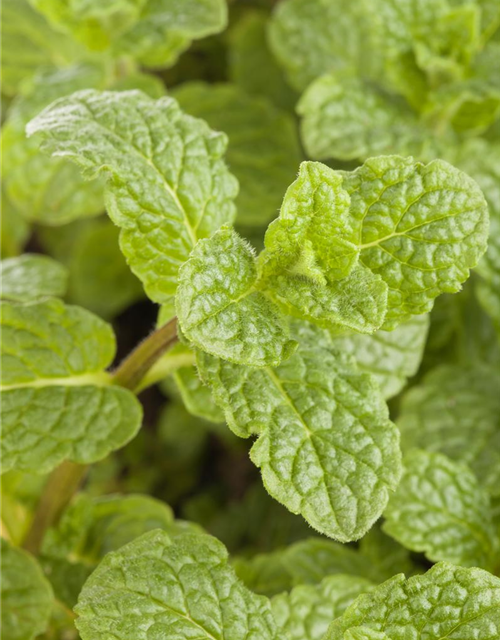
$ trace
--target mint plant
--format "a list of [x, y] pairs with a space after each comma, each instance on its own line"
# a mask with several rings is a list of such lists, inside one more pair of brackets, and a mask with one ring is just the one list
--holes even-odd
[[305, 640], [493, 640], [500, 636], [499, 377], [496, 144], [500, 104], [493, 65], [500, 14], [488, 1], [356, 2], [340, 7], [338, 0], [284, 0], [275, 7], [228, 6], [221, 0], [112, 0], [21, 0], [6, 3], [3, 17], [6, 115], [2, 128], [4, 161], [1, 281], [2, 628], [7, 640], [78, 640], [175, 638]]

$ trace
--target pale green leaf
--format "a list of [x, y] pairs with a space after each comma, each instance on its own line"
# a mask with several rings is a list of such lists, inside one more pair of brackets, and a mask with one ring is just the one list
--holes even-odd
[[2, 413], [3, 427], [1, 444], [4, 472], [13, 467], [39, 473], [48, 472], [66, 458], [84, 464], [103, 458], [112, 450], [124, 445], [136, 434], [141, 422], [141, 406], [129, 390], [107, 386], [110, 377], [103, 370], [114, 358], [115, 344], [111, 327], [89, 312], [77, 307], [66, 306], [56, 298], [48, 301], [24, 306], [2, 303]]
[[157, 302], [168, 302], [175, 292], [178, 270], [199, 238], [207, 237], [224, 223], [233, 221], [235, 210], [232, 202], [237, 192], [237, 183], [227, 170], [221, 157], [226, 147], [226, 136], [212, 132], [205, 123], [182, 114], [173, 98], [164, 98], [156, 101], [137, 91], [119, 93], [99, 92], [88, 90], [58, 100], [28, 124], [29, 134], [40, 133], [44, 139], [44, 148], [50, 153], [72, 159], [81, 167], [86, 178], [105, 172], [109, 177], [106, 190], [106, 205], [111, 218], [121, 229], [120, 246], [132, 270], [143, 283], [150, 298]]
[[257, 272], [254, 254], [250, 246], [229, 227], [223, 227], [209, 239], [198, 243], [187, 262], [181, 268], [179, 274], [179, 285], [176, 298], [176, 309], [182, 333], [195, 345], [208, 353], [236, 363], [257, 366], [276, 365], [293, 351], [295, 343], [289, 340], [289, 330], [286, 320], [274, 303], [267, 299], [257, 288]]
[[[432, 567], [427, 573], [407, 579], [402, 574], [394, 577], [367, 594], [360, 596], [342, 616], [333, 622], [324, 640], [352, 640], [387, 640], [442, 640], [446, 638], [450, 640], [496, 640], [500, 631], [500, 579], [481, 569], [458, 567], [442, 562]], [[350, 630], [354, 631], [362, 627], [363, 635], [344, 635]]]
[[68, 272], [61, 264], [46, 256], [34, 254], [24, 254], [18, 257], [5, 259], [0, 262], [1, 298], [16, 302], [28, 302], [48, 297], [63, 297], [67, 288]]
[[67, 37], [51, 28], [42, 15], [32, 8], [27, 0], [3, 0], [2, 5], [2, 81], [2, 92], [10, 96], [14, 95], [23, 89], [23, 84], [30, 80], [42, 67], [56, 66], [61, 67], [67, 65], [78, 53], [78, 47]]
[[3, 258], [13, 257], [20, 254], [30, 235], [30, 226], [15, 208], [9, 200], [5, 192], [5, 188], [1, 188], [1, 200], [2, 218], [0, 228], [0, 250]]
[[377, 16], [373, 16], [366, 10], [371, 6], [363, 1], [345, 3], [338, 0], [309, 0], [305, 3], [301, 0], [286, 0], [277, 6], [270, 24], [269, 34], [270, 46], [277, 59], [285, 70], [292, 85], [298, 90], [302, 90], [313, 80], [323, 74], [348, 68], [363, 68], [365, 74], [378, 65], [378, 58], [370, 54], [370, 50], [375, 44]]
[[359, 595], [368, 591], [372, 588], [372, 583], [365, 579], [358, 577], [346, 575], [338, 575], [325, 578], [319, 585], [303, 585], [295, 587], [290, 593], [286, 593], [275, 596], [271, 601], [272, 610], [277, 624], [290, 640], [321, 640], [326, 632], [331, 621], [342, 615], [345, 611]]
[[399, 393], [406, 384], [408, 378], [416, 374], [422, 358], [429, 326], [429, 315], [413, 316], [413, 318], [401, 324], [392, 331], [385, 331], [381, 330], [370, 336], [355, 334], [337, 337], [333, 336], [335, 344], [341, 352], [353, 355], [360, 370], [371, 373], [375, 376], [385, 398], [389, 398]]
[[224, 410], [228, 425], [239, 436], [257, 435], [258, 439], [251, 449], [251, 458], [261, 470], [265, 487], [270, 494], [294, 513], [300, 513], [314, 528], [331, 537], [346, 541], [360, 538], [378, 518], [399, 478], [400, 464], [398, 433], [388, 417], [388, 411], [372, 376], [358, 372], [354, 364], [331, 346], [328, 339], [322, 331], [311, 326], [294, 330], [294, 335], [301, 344], [296, 354], [275, 369], [269, 367], [258, 369], [239, 366], [198, 353], [198, 363], [201, 376], [211, 386], [215, 399]]
[[418, 130], [417, 120], [408, 107], [358, 77], [337, 75], [324, 75], [312, 83], [303, 94], [297, 106], [297, 113], [302, 116], [301, 129], [301, 137], [306, 150], [310, 157], [318, 160], [332, 158], [343, 160], [362, 160], [371, 156], [397, 151], [408, 153], [416, 153], [422, 147], [422, 132]]
[[229, 139], [227, 162], [240, 184], [240, 191], [236, 200], [238, 211], [237, 223], [249, 226], [259, 226], [274, 218], [280, 206], [284, 192], [295, 176], [301, 157], [296, 125], [291, 115], [278, 110], [263, 98], [250, 96], [235, 85], [227, 84], [210, 85], [199, 82], [185, 83], [171, 93], [184, 110], [191, 115], [202, 118], [214, 129], [226, 133]]
[[146, 534], [105, 558], [83, 587], [76, 610], [78, 617], [76, 624], [83, 640], [101, 640], [109, 635], [117, 640], [130, 638], [131, 629], [135, 640], [146, 640], [153, 633], [160, 637], [193, 638], [210, 640], [254, 637], [260, 640], [283, 639], [274, 621], [267, 598], [253, 594], [243, 586], [227, 563], [227, 551], [219, 541], [204, 534], [186, 534], [173, 540], [163, 531], [157, 530]]
[[[226, 0], [183, 0], [181, 4], [176, 0], [148, 0], [143, 6], [139, 19], [132, 27], [117, 40], [112, 49], [118, 55], [131, 55], [146, 67], [159, 67], [172, 66], [193, 41], [222, 31], [227, 26], [227, 11]], [[98, 0], [94, 0], [94, 4], [102, 5]]]
[[204, 385], [198, 375], [194, 366], [190, 367], [183, 367], [177, 370], [173, 375], [176, 386], [180, 393], [183, 402], [187, 410], [193, 415], [215, 423], [220, 423], [224, 421], [224, 416], [222, 411], [216, 404], [208, 387]]
[[384, 328], [391, 329], [412, 315], [419, 315], [430, 311], [435, 297], [442, 293], [459, 291], [462, 284], [485, 251], [488, 233], [488, 214], [486, 202], [478, 185], [465, 174], [444, 161], [436, 160], [426, 165], [396, 156], [370, 158], [362, 167], [351, 173], [344, 173], [343, 186], [351, 196], [350, 216], [358, 222], [360, 258], [362, 263], [386, 282], [389, 288], [388, 309]]
[[262, 96], [268, 99], [277, 106], [286, 109], [292, 109], [298, 97], [285, 81], [283, 72], [270, 50], [267, 37], [268, 15], [258, 10], [246, 11], [244, 15], [229, 32], [228, 71], [231, 80], [249, 95]]
[[25, 127], [28, 121], [54, 100], [80, 89], [104, 86], [107, 72], [104, 66], [90, 63], [74, 64], [63, 70], [50, 70], [37, 74], [25, 95], [14, 103], [2, 128], [2, 143], [3, 159], [2, 174], [4, 187], [13, 206], [27, 220], [52, 225], [63, 224], [76, 218], [96, 215], [103, 210], [103, 180], [88, 182], [83, 180], [77, 167], [63, 158], [48, 157], [39, 151], [39, 139], [26, 137]]
[[454, 460], [465, 463], [471, 468], [484, 486], [495, 495], [500, 493], [500, 399], [498, 391], [500, 387], [500, 375], [495, 369], [484, 366], [461, 366], [443, 366], [435, 369], [425, 377], [422, 383], [412, 389], [404, 396], [398, 421], [398, 425], [401, 431], [403, 448], [407, 450], [413, 447], [424, 448], [430, 451], [444, 454]]
[[476, 478], [466, 465], [455, 462], [440, 454], [416, 450], [404, 458], [404, 471], [402, 479], [385, 512], [384, 531], [413, 551], [424, 552], [431, 561], [445, 560], [466, 566], [476, 566], [493, 569], [497, 543], [491, 518], [489, 498], [485, 490], [480, 487]]
[[2, 636], [3, 640], [30, 640], [47, 629], [53, 602], [52, 590], [36, 560], [26, 552], [12, 546], [2, 538], [1, 543], [1, 567], [2, 571], [1, 594], [2, 612], [1, 610]]

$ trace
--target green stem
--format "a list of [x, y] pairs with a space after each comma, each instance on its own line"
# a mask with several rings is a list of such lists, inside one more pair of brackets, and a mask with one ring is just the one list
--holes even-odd
[[131, 390], [136, 391], [143, 379], [156, 362], [160, 359], [162, 355], [178, 341], [177, 330], [177, 319], [174, 318], [166, 324], [152, 333], [129, 354], [116, 370], [113, 375], [111, 380], [112, 384], [118, 385]]
[[47, 529], [58, 522], [60, 516], [79, 487], [87, 471], [87, 466], [77, 464], [66, 460], [50, 474], [44, 488], [36, 509], [35, 514], [22, 546], [28, 551], [36, 555], [39, 553]]

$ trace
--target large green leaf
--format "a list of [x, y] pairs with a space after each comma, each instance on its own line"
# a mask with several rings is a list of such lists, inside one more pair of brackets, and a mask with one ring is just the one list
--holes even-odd
[[271, 602], [272, 610], [277, 623], [289, 640], [321, 640], [332, 620], [342, 615], [345, 611], [359, 595], [368, 591], [372, 588], [372, 583], [363, 578], [346, 575], [336, 575], [325, 578], [319, 585], [303, 585], [295, 587], [290, 593], [285, 593], [275, 596]]
[[62, 70], [51, 69], [37, 74], [31, 83], [29, 91], [14, 103], [2, 128], [3, 185], [13, 206], [26, 220], [51, 225], [60, 225], [77, 218], [96, 215], [103, 210], [103, 180], [84, 181], [77, 167], [64, 158], [47, 157], [39, 151], [39, 140], [26, 137], [25, 127], [28, 121], [54, 100], [78, 90], [88, 88], [99, 88], [105, 85], [109, 71], [104, 65], [83, 63], [72, 65]]
[[223, 545], [214, 538], [201, 534], [186, 534], [173, 540], [163, 531], [157, 530], [146, 534], [105, 558], [83, 587], [76, 610], [79, 616], [76, 623], [83, 640], [100, 640], [107, 636], [125, 640], [132, 632], [135, 640], [146, 640], [153, 633], [160, 637], [193, 638], [211, 640], [217, 638], [230, 640], [254, 636], [262, 640], [282, 639], [272, 615], [268, 599], [253, 594], [243, 586], [227, 563], [227, 552]]
[[183, 114], [174, 99], [164, 98], [156, 101], [137, 91], [114, 93], [87, 90], [56, 101], [27, 125], [29, 134], [42, 133], [45, 151], [72, 159], [81, 167], [86, 178], [103, 172], [107, 174], [106, 203], [111, 219], [121, 228], [120, 245], [132, 270], [142, 281], [150, 298], [159, 303], [169, 301], [175, 292], [179, 267], [186, 259], [198, 239], [209, 236], [224, 223], [233, 221], [235, 213], [233, 200], [237, 192], [237, 184], [221, 160], [226, 146], [226, 136], [212, 132], [204, 122]]
[[0, 262], [0, 278], [2, 282], [1, 298], [15, 302], [29, 302], [48, 297], [63, 297], [67, 288], [68, 272], [62, 265], [46, 256], [34, 254], [24, 254], [18, 257], [5, 259]]
[[[485, 640], [494, 640], [500, 627], [500, 579], [481, 569], [457, 567], [442, 561], [424, 574], [407, 579], [401, 574], [384, 583], [368, 594], [360, 596], [342, 616], [332, 623], [324, 640], [383, 640], [387, 638], [391, 640], [441, 640], [446, 637], [452, 640], [470, 640], [474, 638]], [[354, 630], [360, 627], [364, 628], [358, 633]]]
[[1, 610], [2, 636], [3, 640], [30, 640], [45, 631], [48, 624], [53, 604], [53, 597], [52, 590], [36, 560], [27, 553], [12, 546], [2, 538], [1, 543], [1, 567], [2, 571], [1, 594], [2, 612]]
[[176, 309], [182, 333], [195, 345], [206, 352], [236, 363], [257, 366], [276, 365], [293, 351], [295, 343], [289, 340], [288, 324], [278, 308], [257, 289], [257, 271], [253, 249], [229, 227], [223, 227], [210, 238], [199, 242], [186, 263], [180, 268], [179, 285], [176, 297]]
[[41, 473], [48, 472], [66, 458], [81, 463], [90, 463], [105, 457], [110, 451], [124, 445], [136, 434], [141, 422], [141, 407], [134, 395], [125, 389], [109, 386], [109, 375], [103, 371], [115, 355], [115, 342], [111, 327], [84, 309], [64, 305], [60, 300], [53, 299], [48, 301], [24, 306], [2, 303], [2, 413], [3, 427], [1, 443], [4, 471], [15, 468]]
[[361, 262], [384, 280], [389, 288], [388, 311], [383, 328], [391, 329], [412, 315], [417, 315], [430, 311], [435, 297], [445, 292], [457, 292], [485, 251], [488, 234], [488, 212], [486, 202], [478, 185], [464, 173], [443, 161], [437, 160], [425, 165], [395, 156], [371, 158], [355, 172], [345, 174], [343, 185], [351, 197], [350, 214], [358, 222], [360, 258]]
[[466, 566], [477, 566], [493, 570], [497, 544], [491, 518], [489, 498], [485, 490], [481, 489], [475, 476], [465, 465], [453, 462], [441, 454], [415, 450], [405, 457], [403, 477], [385, 512], [384, 531], [412, 550], [426, 553], [427, 557], [434, 561], [445, 560]]
[[421, 315], [404, 322], [392, 331], [385, 331], [381, 330], [370, 336], [356, 334], [334, 337], [334, 343], [340, 351], [350, 354], [354, 357], [359, 369], [373, 374], [377, 380], [385, 398], [389, 398], [399, 393], [406, 383], [407, 379], [416, 373], [420, 364], [423, 354], [429, 326], [429, 315]]
[[498, 391], [500, 387], [500, 375], [493, 367], [467, 365], [463, 366], [443, 366], [435, 369], [425, 377], [422, 383], [412, 389], [404, 396], [398, 421], [398, 425], [401, 431], [403, 448], [407, 450], [416, 447], [444, 454], [454, 460], [465, 463], [470, 466], [481, 482], [489, 491], [496, 495], [500, 493], [500, 399]]
[[201, 82], [185, 83], [171, 93], [188, 114], [205, 119], [214, 130], [226, 132], [229, 141], [226, 160], [240, 183], [240, 191], [236, 202], [238, 210], [237, 222], [243, 225], [259, 226], [274, 218], [282, 200], [283, 193], [295, 176], [301, 157], [296, 126], [292, 116], [276, 109], [263, 98], [249, 96], [237, 86], [228, 84], [209, 85]]
[[312, 327], [296, 327], [293, 335], [301, 344], [296, 354], [276, 368], [269, 367], [258, 369], [239, 366], [199, 353], [198, 362], [201, 376], [211, 387], [217, 401], [223, 409], [230, 428], [240, 437], [259, 436], [251, 451], [251, 458], [261, 470], [264, 483], [270, 494], [294, 513], [299, 513], [315, 528], [325, 534], [343, 541], [358, 539], [371, 527], [386, 505], [390, 492], [398, 482], [400, 470], [400, 457], [397, 430], [389, 420], [387, 408], [373, 378], [358, 371], [353, 363], [334, 348], [323, 331]]

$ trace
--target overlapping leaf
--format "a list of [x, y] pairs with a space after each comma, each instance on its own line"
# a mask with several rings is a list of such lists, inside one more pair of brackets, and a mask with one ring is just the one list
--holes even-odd
[[294, 513], [300, 513], [312, 526], [329, 536], [344, 541], [357, 539], [365, 533], [379, 516], [399, 478], [400, 464], [398, 434], [389, 419], [387, 409], [376, 384], [371, 376], [358, 372], [354, 364], [334, 348], [320, 328], [297, 327], [294, 334], [300, 345], [296, 354], [275, 369], [268, 367], [260, 369], [242, 367], [198, 353], [199, 374], [211, 387], [217, 401], [224, 410], [228, 425], [239, 436], [257, 435], [258, 439], [251, 451], [252, 460], [261, 470], [264, 483], [270, 494]]
[[184, 110], [191, 115], [203, 118], [211, 127], [228, 135], [227, 161], [240, 184], [240, 191], [236, 202], [238, 210], [238, 224], [252, 226], [259, 226], [274, 218], [280, 206], [284, 192], [295, 176], [301, 157], [296, 126], [291, 116], [276, 109], [264, 99], [248, 95], [237, 86], [228, 84], [210, 85], [198, 82], [184, 84], [172, 93]]
[[106, 198], [108, 212], [113, 221], [121, 228], [120, 245], [132, 270], [142, 281], [150, 298], [158, 302], [167, 302], [175, 292], [178, 270], [199, 238], [207, 237], [224, 223], [232, 221], [236, 212], [232, 202], [237, 192], [237, 183], [227, 170], [221, 158], [227, 145], [225, 136], [211, 131], [205, 123], [183, 114], [174, 100], [167, 98], [156, 101], [137, 91], [119, 93], [99, 92], [88, 90], [59, 100], [46, 109], [28, 125], [29, 134], [40, 133], [44, 136], [44, 147], [49, 153], [71, 158], [80, 166], [87, 177], [94, 177], [102, 171], [109, 176]]
[[67, 288], [68, 273], [66, 269], [59, 263], [46, 256], [34, 254], [24, 254], [18, 257], [5, 259], [0, 262], [0, 278], [2, 283], [1, 298], [15, 302], [30, 302], [49, 297], [63, 297]]
[[500, 629], [500, 579], [480, 569], [457, 567], [441, 561], [425, 574], [406, 579], [402, 574], [387, 581], [368, 594], [360, 596], [342, 616], [332, 623], [324, 640], [387, 640], [405, 640], [409, 638], [416, 640], [438, 640], [448, 637], [454, 640], [469, 640], [475, 637], [484, 640], [494, 640]]
[[288, 324], [278, 308], [257, 289], [257, 271], [253, 250], [230, 227], [223, 227], [209, 239], [198, 243], [187, 262], [180, 268], [179, 285], [176, 297], [176, 309], [181, 329], [186, 337], [195, 345], [206, 352], [236, 363], [257, 366], [276, 365], [293, 351], [295, 343], [289, 339]]
[[81, 463], [89, 463], [105, 457], [110, 451], [123, 445], [133, 437], [141, 424], [141, 407], [130, 391], [116, 387], [107, 386], [109, 377], [103, 370], [112, 360], [115, 350], [114, 336], [110, 327], [92, 314], [77, 307], [66, 306], [59, 300], [53, 299], [48, 301], [24, 306], [2, 303], [2, 412], [3, 430], [1, 439], [3, 471], [15, 468], [42, 473], [49, 471], [66, 458]]
[[168, 637], [208, 639], [254, 637], [266, 640], [284, 638], [277, 628], [267, 599], [253, 594], [243, 586], [227, 563], [227, 551], [219, 541], [204, 534], [186, 534], [172, 541], [164, 531], [156, 530], [145, 535], [107, 556], [89, 579], [82, 590], [76, 610], [79, 616], [76, 623], [83, 640], [97, 640], [109, 634], [118, 639], [128, 638], [132, 629], [136, 640], [146, 640], [153, 632]]
[[2, 571], [1, 594], [2, 610], [1, 614], [2, 628], [2, 637], [6, 640], [30, 640], [46, 630], [53, 605], [53, 594], [50, 586], [36, 560], [27, 553], [14, 547], [2, 538], [1, 543], [1, 567]]
[[424, 451], [414, 451], [404, 459], [404, 471], [402, 479], [385, 512], [384, 531], [412, 550], [426, 553], [427, 557], [434, 561], [445, 560], [466, 566], [477, 566], [493, 570], [497, 546], [495, 531], [491, 519], [489, 498], [485, 490], [481, 489], [475, 476], [465, 465], [453, 462], [443, 455]]
[[444, 454], [454, 460], [465, 463], [471, 468], [485, 487], [496, 496], [500, 490], [500, 400], [498, 392], [500, 385], [500, 375], [491, 366], [464, 366], [444, 366], [434, 369], [424, 380], [422, 384], [410, 390], [404, 397], [398, 422], [402, 435], [402, 445], [406, 449], [417, 447]]

